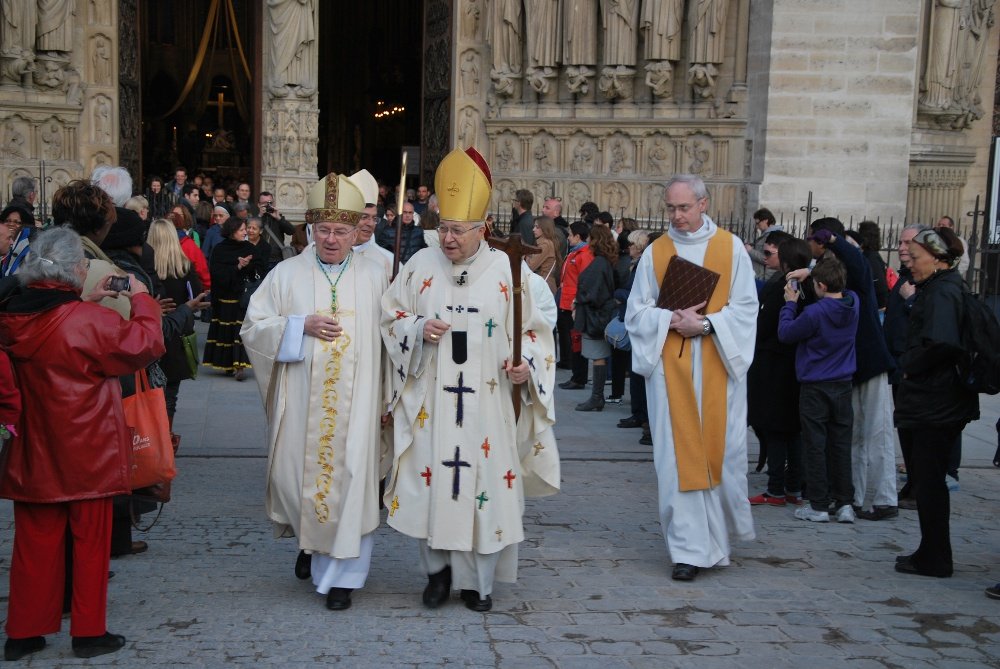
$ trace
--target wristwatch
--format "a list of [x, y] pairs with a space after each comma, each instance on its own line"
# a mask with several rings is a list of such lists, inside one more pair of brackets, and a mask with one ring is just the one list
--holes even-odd
[[713, 333], [714, 329], [709, 319], [705, 318], [702, 322], [702, 335], [705, 336], [711, 335]]

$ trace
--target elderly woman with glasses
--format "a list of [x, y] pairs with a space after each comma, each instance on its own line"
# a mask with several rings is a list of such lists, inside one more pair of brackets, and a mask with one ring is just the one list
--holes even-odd
[[131, 303], [131, 320], [125, 320], [114, 311], [80, 299], [88, 264], [80, 236], [66, 227], [39, 232], [18, 276], [23, 288], [0, 307], [0, 342], [8, 351], [20, 383], [24, 406], [18, 433], [8, 445], [0, 474], [0, 496], [14, 501], [15, 530], [4, 654], [6, 660], [15, 660], [45, 647], [45, 636], [59, 631], [63, 598], [66, 536], [73, 536], [73, 591], [70, 629], [74, 654], [84, 658], [116, 651], [124, 645], [124, 637], [106, 632], [108, 570], [112, 521], [112, 496], [130, 493], [129, 458], [132, 439], [123, 414], [119, 376], [130, 374], [154, 361], [164, 353], [159, 304], [149, 296], [144, 286], [131, 277], [129, 290], [121, 292]]
[[955, 368], [963, 353], [962, 330], [964, 283], [955, 269], [963, 253], [962, 243], [950, 229], [920, 231], [909, 244], [910, 268], [917, 292], [910, 314], [906, 349], [899, 360], [903, 375], [898, 387], [894, 417], [901, 443], [910, 448], [909, 474], [917, 504], [921, 535], [919, 547], [911, 554], [897, 557], [895, 568], [900, 573], [949, 578], [953, 571], [949, 524], [950, 498], [945, 479], [951, 446], [966, 424], [979, 417], [978, 395], [964, 387]]

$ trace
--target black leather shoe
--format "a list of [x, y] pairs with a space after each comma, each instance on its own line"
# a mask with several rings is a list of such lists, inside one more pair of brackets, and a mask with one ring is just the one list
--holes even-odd
[[294, 572], [296, 577], [301, 580], [305, 580], [311, 578], [311, 555], [306, 553], [303, 549], [298, 554], [295, 565]]
[[641, 445], [645, 445], [652, 446], [653, 442], [652, 438], [650, 434], [643, 434], [638, 443]]
[[910, 555], [902, 555], [896, 556], [895, 561], [897, 563], [901, 563], [909, 561], [913, 558], [912, 554], [908, 554]]
[[331, 588], [328, 592], [326, 602], [326, 607], [330, 610], [336, 611], [348, 609], [351, 605], [351, 597], [352, 589], [344, 588]]
[[877, 521], [885, 519], [896, 518], [899, 514], [898, 507], [894, 506], [873, 506], [870, 512], [855, 506], [855, 513], [857, 517], [871, 521]]
[[4, 650], [4, 657], [5, 661], [15, 661], [44, 648], [46, 644], [44, 636], [34, 636], [20, 639], [8, 638], [5, 643]]
[[423, 592], [422, 598], [423, 604], [429, 608], [436, 608], [447, 601], [450, 595], [451, 589], [451, 571], [450, 566], [443, 568], [439, 573], [429, 575], [429, 581]]
[[72, 642], [73, 653], [80, 658], [90, 658], [115, 652], [121, 649], [124, 645], [126, 640], [124, 636], [110, 633], [105, 633], [104, 635], [93, 637], [73, 637]]
[[693, 565], [682, 563], [678, 563], [674, 565], [672, 573], [672, 579], [679, 581], [693, 581], [700, 571], [699, 567]]
[[569, 390], [574, 390], [583, 389], [587, 386], [585, 384], [581, 384], [571, 380], [558, 384], [558, 388]]
[[466, 607], [473, 611], [482, 612], [490, 611], [492, 607], [492, 600], [490, 594], [484, 598], [480, 598], [478, 592], [473, 590], [461, 590], [460, 597], [464, 602]]
[[951, 571], [930, 572], [921, 570], [909, 559], [902, 561], [898, 561], [895, 565], [895, 571], [906, 574], [926, 576], [930, 577], [945, 578], [953, 576]]
[[627, 417], [627, 418], [619, 420], [617, 427], [620, 428], [630, 429], [631, 428], [641, 428], [644, 422], [632, 416]]

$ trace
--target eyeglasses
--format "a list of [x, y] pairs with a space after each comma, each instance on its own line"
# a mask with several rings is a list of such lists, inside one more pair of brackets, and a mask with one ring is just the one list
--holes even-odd
[[684, 214], [686, 213], [696, 206], [697, 203], [688, 203], [690, 204], [673, 205], [667, 204], [665, 207], [666, 213], [671, 214], [678, 212]]
[[356, 231], [352, 228], [339, 228], [331, 229], [325, 228], [315, 229], [313, 233], [315, 237], [323, 238], [333, 236], [344, 240]]
[[450, 234], [455, 238], [460, 238], [473, 230], [483, 227], [481, 224], [465, 229], [447, 226], [438, 226], [437, 231], [441, 236], [446, 237]]
[[771, 257], [777, 253], [776, 251], [772, 251], [766, 249], [762, 251], [763, 257], [767, 258]]

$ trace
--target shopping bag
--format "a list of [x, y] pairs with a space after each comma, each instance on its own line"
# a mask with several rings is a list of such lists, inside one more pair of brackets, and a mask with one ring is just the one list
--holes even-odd
[[197, 333], [193, 332], [190, 334], [180, 336], [183, 346], [191, 379], [197, 378], [198, 369], [200, 365], [198, 350]]
[[163, 389], [159, 388], [154, 389], [150, 387], [146, 369], [141, 369], [135, 373], [135, 394], [122, 400], [126, 424], [132, 429], [131, 470], [131, 488], [136, 489], [172, 480], [175, 475], [173, 448]]

